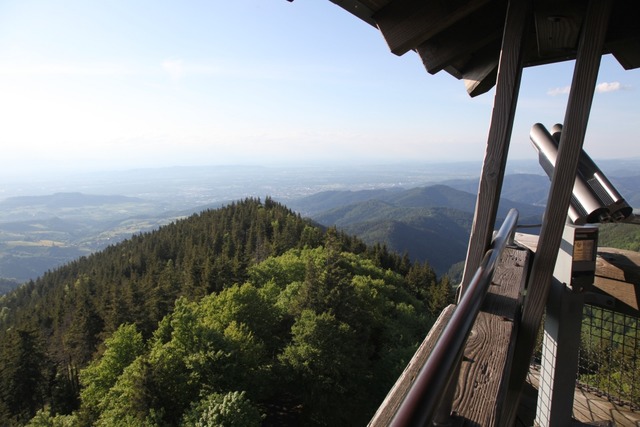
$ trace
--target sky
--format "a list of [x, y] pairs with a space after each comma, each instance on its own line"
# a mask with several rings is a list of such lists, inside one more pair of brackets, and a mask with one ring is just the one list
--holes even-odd
[[[414, 52], [399, 57], [391, 53], [378, 31], [327, 0], [232, 0], [188, 1], [143, 0], [73, 1], [2, 0], [0, 10], [0, 173], [34, 174], [39, 172], [103, 170], [152, 167], [230, 164], [312, 164], [329, 161], [338, 164], [406, 162], [482, 161], [495, 91], [473, 98], [467, 96], [462, 82], [443, 72], [430, 76]], [[637, 126], [640, 121], [640, 70], [626, 71], [610, 56], [605, 56], [601, 68], [584, 149], [594, 158], [640, 157]], [[550, 127], [563, 120], [574, 62], [525, 69], [509, 159], [536, 159], [528, 137], [531, 126], [538, 121]]]

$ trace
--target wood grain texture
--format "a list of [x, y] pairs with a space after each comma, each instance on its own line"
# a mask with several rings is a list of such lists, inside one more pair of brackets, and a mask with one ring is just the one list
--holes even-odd
[[376, 26], [375, 22], [372, 18], [373, 12], [382, 6], [374, 2], [354, 0], [329, 0], [362, 20], [375, 27]]
[[504, 253], [495, 272], [490, 289], [466, 346], [453, 408], [457, 425], [482, 426], [495, 426], [502, 425], [502, 405], [508, 389], [509, 377], [521, 304], [521, 297], [528, 271], [529, 250], [508, 248]]
[[[473, 58], [478, 59], [485, 45], [501, 34], [504, 27], [504, 12], [508, 0], [329, 0], [355, 16], [379, 29], [394, 54], [401, 55], [411, 50], [417, 51], [429, 73], [433, 74], [443, 70], [458, 79], [462, 78], [462, 66]], [[577, 37], [582, 27], [587, 1], [583, 0], [535, 0], [535, 9], [530, 18], [528, 33], [522, 46], [524, 51], [523, 62], [525, 67], [547, 64], [575, 59], [577, 52]], [[640, 0], [614, 0], [604, 47], [604, 53], [612, 53], [625, 69], [640, 68], [640, 27], [637, 22], [640, 11]], [[494, 52], [489, 59], [495, 60], [498, 54]]]
[[521, 325], [516, 344], [516, 357], [508, 399], [505, 404], [510, 412], [509, 419], [514, 422], [519, 399], [526, 377], [549, 291], [555, 263], [559, 248], [577, 168], [578, 161], [584, 140], [609, 19], [611, 0], [591, 0], [589, 4], [583, 25], [573, 77], [554, 174], [536, 255], [533, 262], [531, 278], [528, 285], [527, 297], [525, 301]]
[[482, 61], [476, 64], [471, 68], [463, 73], [463, 80], [468, 94], [473, 97], [480, 95], [487, 92], [495, 85], [497, 76], [498, 64], [498, 59], [494, 56], [487, 56], [482, 58]]
[[[587, 294], [587, 303], [630, 315], [640, 317], [640, 253], [621, 249], [605, 247], [599, 247], [596, 262], [596, 268], [593, 287], [590, 291], [593, 295]], [[538, 236], [520, 233], [516, 233], [515, 240], [518, 244], [528, 248], [535, 253], [538, 245]], [[598, 298], [604, 295], [607, 299]]]
[[[484, 426], [497, 425], [500, 417], [500, 403], [506, 394], [513, 350], [514, 336], [522, 302], [521, 296], [528, 270], [530, 253], [527, 249], [507, 248], [503, 254], [494, 273], [493, 280], [465, 349], [465, 360], [462, 364], [453, 410], [456, 414], [456, 422], [468, 425], [479, 422]], [[445, 309], [381, 405], [368, 425], [377, 427], [388, 426], [425, 363], [438, 338], [454, 312], [455, 306], [451, 305]]]
[[633, 283], [640, 283], [640, 253], [632, 251], [614, 248], [604, 247], [598, 247], [598, 257], [596, 261], [596, 272], [597, 276]]
[[[640, 414], [636, 411], [632, 411], [628, 408], [609, 401], [603, 396], [592, 393], [585, 389], [580, 387], [575, 387], [574, 394], [573, 417], [576, 422], [571, 425], [576, 426], [601, 426], [614, 425], [617, 427], [636, 427], [640, 425]], [[528, 375], [528, 382], [534, 387], [529, 391], [536, 394], [539, 387], [539, 377], [540, 373], [539, 366], [532, 366]], [[534, 418], [534, 413], [529, 414], [518, 414], [526, 419], [531, 421], [523, 425], [532, 425]], [[528, 396], [531, 398], [535, 401], [536, 396]]]
[[373, 17], [384, 37], [391, 51], [397, 55], [402, 55], [467, 16], [471, 14], [489, 2], [489, 0], [469, 0], [465, 1], [457, 0], [442, 1], [438, 0], [396, 0], [376, 12]]
[[[596, 262], [596, 271], [593, 292], [600, 295], [604, 295], [610, 298], [612, 305], [600, 305], [605, 308], [640, 317], [640, 253], [621, 249], [601, 247], [598, 251], [598, 256]], [[593, 304], [598, 305], [597, 300]]]
[[528, 20], [531, 14], [531, 0], [510, 1], [507, 12], [498, 71], [496, 91], [485, 155], [480, 181], [474, 217], [465, 266], [462, 285], [463, 292], [479, 265], [489, 245], [495, 223], [513, 125], [522, 73], [523, 44]]
[[536, 2], [535, 16], [537, 39], [538, 52], [541, 57], [557, 55], [566, 52], [570, 54], [576, 51], [580, 30], [584, 13], [585, 3], [581, 1], [568, 1], [546, 0]]
[[427, 71], [431, 74], [437, 73], [453, 62], [456, 58], [463, 57], [483, 48], [488, 44], [496, 40], [500, 40], [505, 19], [506, 9], [496, 11], [496, 7], [484, 7], [472, 16], [466, 17], [459, 22], [419, 45], [416, 49]]

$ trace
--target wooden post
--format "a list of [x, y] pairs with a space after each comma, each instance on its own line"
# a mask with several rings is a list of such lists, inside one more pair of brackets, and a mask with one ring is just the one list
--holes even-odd
[[524, 40], [531, 14], [531, 0], [510, 0], [508, 7], [503, 36], [493, 108], [487, 144], [479, 186], [473, 224], [468, 249], [462, 283], [462, 293], [475, 273], [489, 245], [494, 228], [503, 180], [522, 74], [523, 52]]
[[536, 426], [570, 426], [573, 409], [575, 382], [578, 370], [578, 352], [580, 345], [584, 298], [585, 293], [593, 283], [596, 264], [597, 240], [597, 226], [577, 226], [567, 223], [563, 235], [563, 243], [558, 255], [548, 300], [546, 306], [546, 314], [544, 324], [544, 334], [536, 415]]
[[585, 135], [611, 10], [611, 0], [591, 0], [588, 6], [579, 43], [571, 88], [553, 177], [537, 251], [533, 263], [531, 277], [529, 281], [521, 323], [516, 343], [516, 350], [508, 396], [504, 406], [508, 425], [513, 425], [521, 393], [529, 367], [548, 294], [565, 223], [579, 158]]

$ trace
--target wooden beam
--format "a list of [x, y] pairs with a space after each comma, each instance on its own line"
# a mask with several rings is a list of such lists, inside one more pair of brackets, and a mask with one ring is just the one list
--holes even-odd
[[578, 42], [585, 6], [583, 1], [567, 1], [547, 0], [536, 2], [535, 18], [538, 52], [541, 57], [546, 57], [552, 55], [557, 56], [567, 52], [575, 52]]
[[612, 53], [619, 62], [626, 70], [635, 69], [640, 67], [640, 35], [638, 29], [638, 18], [640, 15], [640, 2], [636, 1], [618, 1], [613, 6], [611, 14], [611, 22], [616, 23], [608, 29], [605, 45], [606, 51]]
[[595, 297], [589, 302], [607, 309], [635, 316], [640, 318], [640, 253], [621, 249], [603, 247], [598, 249], [598, 257], [596, 263], [596, 272], [593, 293], [597, 296], [605, 296], [604, 304], [598, 303], [603, 299]]
[[522, 74], [523, 46], [531, 11], [531, 0], [511, 0], [508, 6], [503, 36], [496, 90], [486, 150], [480, 179], [479, 188], [462, 283], [462, 292], [475, 273], [489, 245], [495, 223], [513, 124]]
[[592, 291], [593, 297], [586, 300], [589, 304], [595, 305], [610, 310], [636, 317], [640, 317], [640, 284], [626, 282], [604, 277], [596, 276]]
[[[513, 348], [510, 344], [513, 340], [522, 303], [521, 295], [528, 272], [530, 254], [529, 250], [518, 248], [506, 248], [495, 270], [493, 280], [465, 349], [465, 359], [463, 363], [455, 401], [453, 407], [457, 418], [463, 418], [471, 425], [499, 425], [500, 407], [501, 400], [506, 392]], [[369, 423], [369, 427], [385, 427], [389, 426], [399, 408], [455, 310], [455, 306], [451, 305], [442, 311], [438, 319], [391, 390]]]
[[565, 223], [578, 163], [585, 135], [609, 19], [612, 0], [590, 0], [582, 29], [574, 72], [552, 184], [540, 236], [537, 252], [534, 258], [531, 277], [529, 281], [520, 328], [516, 343], [516, 353], [511, 380], [509, 395], [505, 401], [506, 419], [513, 425], [515, 418], [521, 391], [524, 384], [535, 345], [551, 283], [552, 277]]
[[462, 69], [462, 77], [468, 94], [473, 97], [483, 94], [490, 90], [496, 83], [498, 70], [500, 51], [500, 43], [494, 43], [477, 52], [474, 56]]
[[463, 76], [458, 67], [454, 65], [449, 65], [443, 69], [445, 70], [445, 71], [454, 77], [459, 80], [463, 78]]
[[[640, 318], [640, 252], [629, 251], [615, 248], [599, 247], [593, 287], [587, 293], [585, 301], [589, 304]], [[525, 247], [535, 253], [537, 249], [539, 235], [516, 233], [515, 238], [516, 243]]]
[[469, 72], [463, 73], [463, 79], [467, 93], [472, 97], [480, 95], [489, 91], [496, 84], [498, 65], [498, 59], [486, 58], [484, 62], [480, 64]]
[[370, 6], [361, 1], [355, 0], [329, 0], [364, 21], [375, 27], [376, 25], [374, 20], [372, 19], [373, 11]]
[[397, 55], [402, 55], [474, 12], [489, 2], [490, 0], [449, 1], [433, 0], [395, 0], [374, 14], [373, 19], [377, 24], [392, 52]]
[[494, 41], [499, 40], [502, 33], [505, 18], [506, 8], [506, 3], [503, 11], [494, 7], [484, 7], [472, 16], [466, 17], [456, 24], [419, 45], [416, 49], [426, 69], [430, 74], [434, 74], [442, 70], [458, 57], [468, 55], [484, 47]]
[[598, 247], [598, 254], [596, 276], [625, 282], [634, 283], [640, 285], [640, 252], [637, 252], [621, 249], [605, 247]]
[[522, 294], [528, 273], [530, 251], [525, 249], [508, 248], [504, 253], [494, 273], [492, 284], [483, 304], [482, 311], [474, 325], [473, 331], [466, 346], [453, 407], [455, 418], [464, 420], [464, 425], [491, 426], [502, 426], [502, 404], [508, 390], [509, 375], [515, 344], [515, 339], [522, 301]]
[[625, 70], [640, 68], [640, 37], [636, 37], [636, 38], [619, 42], [608, 43], [607, 46], [608, 50], [612, 53]]

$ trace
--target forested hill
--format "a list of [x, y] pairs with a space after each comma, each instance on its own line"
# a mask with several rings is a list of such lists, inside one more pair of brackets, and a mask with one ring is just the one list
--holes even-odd
[[446, 277], [438, 281], [428, 264], [410, 264], [408, 257], [391, 254], [381, 245], [368, 247], [357, 239], [332, 229], [325, 230], [268, 198], [264, 201], [249, 199], [201, 213], [125, 241], [56, 269], [0, 298], [0, 426], [27, 425], [104, 426], [125, 425], [165, 426], [224, 425], [232, 415], [240, 425], [361, 425], [368, 420], [432, 324], [433, 319], [450, 299], [450, 285]]
[[[401, 253], [407, 252], [414, 261], [428, 261], [437, 273], [445, 273], [457, 280], [461, 276], [475, 209], [476, 195], [471, 192], [461, 191], [445, 185], [432, 185], [407, 189], [388, 189], [353, 191], [327, 191], [299, 199], [290, 205], [326, 226], [336, 226], [345, 232], [356, 235], [366, 243], [384, 242], [391, 250]], [[502, 198], [497, 213], [499, 222], [512, 207], [518, 209], [520, 221], [526, 224], [539, 224], [544, 208]], [[516, 180], [523, 183], [527, 180]]]

